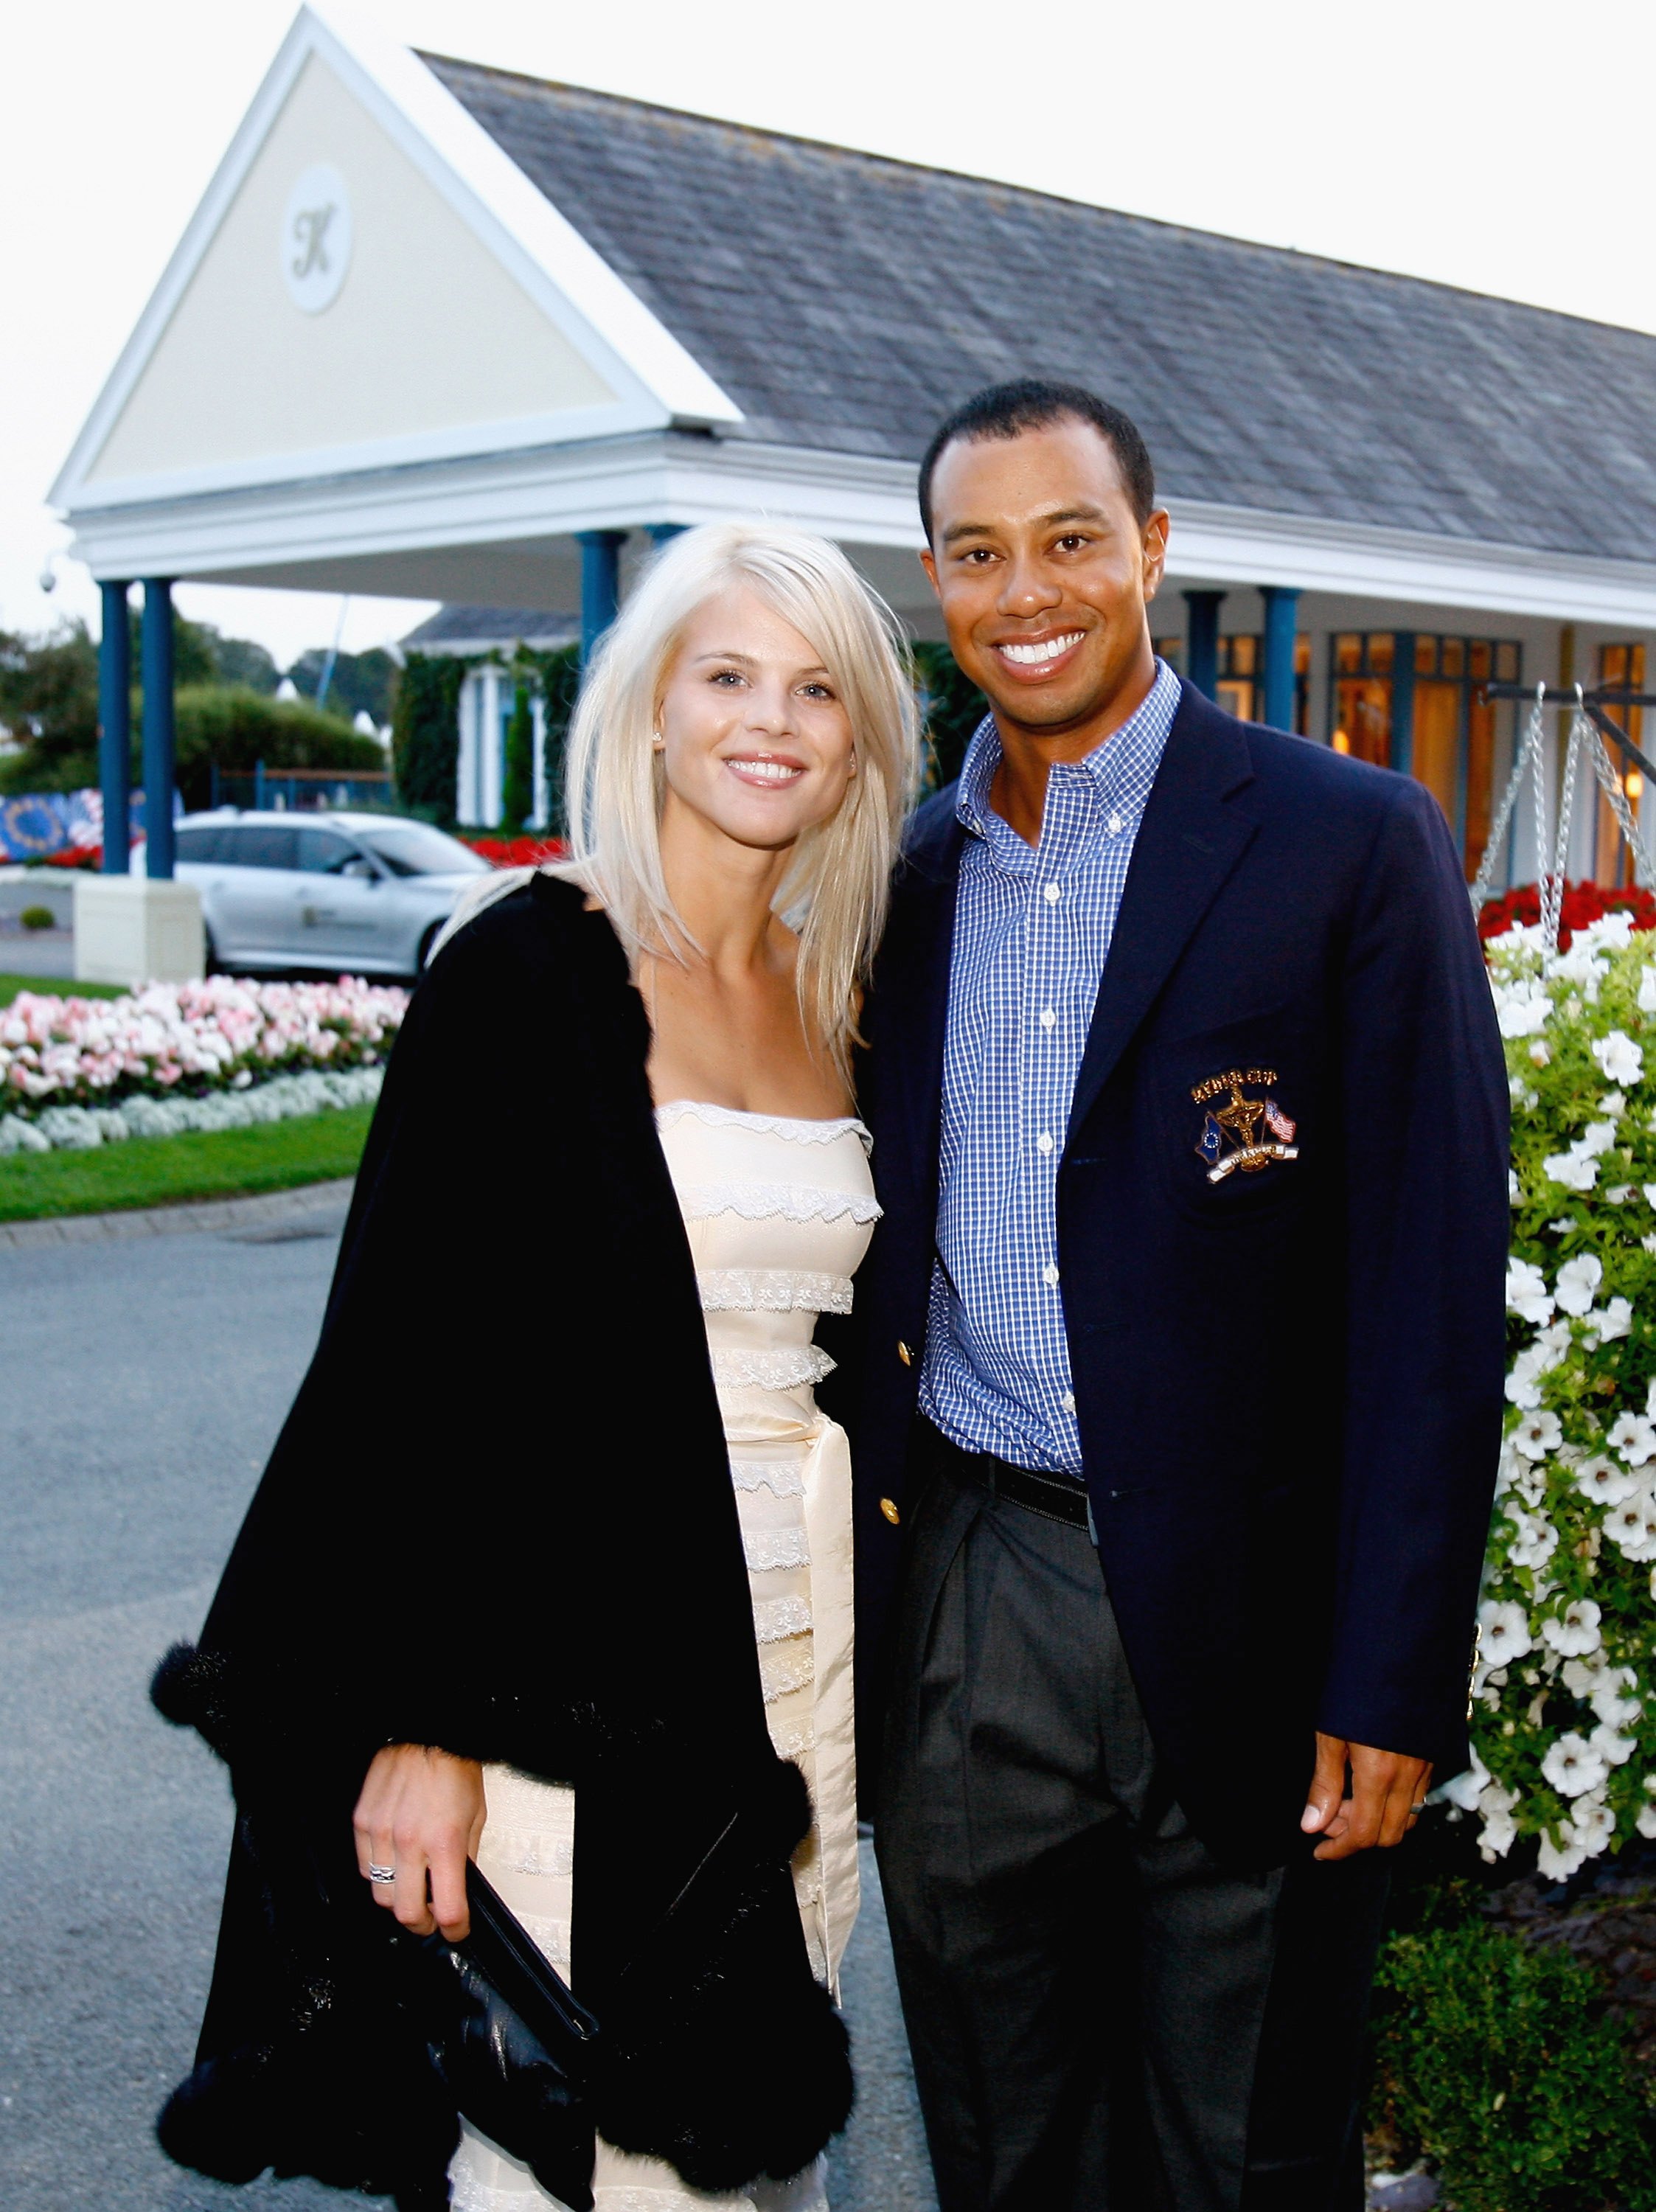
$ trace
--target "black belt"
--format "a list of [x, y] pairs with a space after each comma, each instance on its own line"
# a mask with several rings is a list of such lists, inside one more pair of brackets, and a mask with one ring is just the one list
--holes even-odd
[[1083, 1530], [1090, 1530], [1089, 1498], [1085, 1483], [1073, 1476], [1026, 1468], [990, 1454], [968, 1453], [955, 1444], [925, 1421], [920, 1424], [931, 1462], [953, 1476], [1046, 1518]]

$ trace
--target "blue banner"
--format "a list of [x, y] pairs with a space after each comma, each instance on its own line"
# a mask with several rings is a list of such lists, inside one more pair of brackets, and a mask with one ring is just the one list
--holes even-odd
[[[46, 858], [71, 849], [102, 847], [103, 836], [101, 794], [94, 788], [64, 793], [39, 793], [0, 799], [0, 860], [13, 862]], [[129, 843], [144, 835], [143, 795], [141, 791], [131, 793], [129, 822]]]

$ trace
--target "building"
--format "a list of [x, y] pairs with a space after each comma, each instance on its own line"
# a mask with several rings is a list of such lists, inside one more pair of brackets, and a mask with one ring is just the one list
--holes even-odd
[[[1052, 374], [1099, 388], [1139, 421], [1156, 459], [1174, 530], [1158, 630], [1190, 678], [1238, 708], [1416, 775], [1438, 794], [1473, 872], [1512, 749], [1514, 708], [1483, 701], [1483, 679], [1642, 682], [1656, 624], [1656, 338], [1513, 303], [397, 48], [300, 12], [55, 487], [79, 554], [107, 582], [188, 579], [439, 598], [453, 608], [579, 609], [589, 641], [661, 533], [713, 518], [767, 513], [836, 537], [920, 636], [939, 634], [919, 563], [914, 464], [939, 413], [984, 383], [1018, 374]], [[473, 821], [498, 813], [498, 696], [486, 711], [481, 679], [470, 691], [458, 808]], [[1581, 807], [1577, 871], [1615, 865], [1607, 806]], [[1533, 872], [1523, 831], [1501, 873]], [[1031, 271], [1060, 274], [1031, 307]]]

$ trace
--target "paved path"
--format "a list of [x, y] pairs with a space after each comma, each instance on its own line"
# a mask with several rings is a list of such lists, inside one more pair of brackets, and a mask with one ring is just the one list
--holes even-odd
[[[11, 2212], [334, 2212], [354, 2200], [302, 2182], [227, 2190], [173, 2169], [153, 2146], [149, 2123], [168, 2087], [186, 2069], [209, 1970], [229, 1814], [223, 1775], [199, 1742], [161, 1723], [144, 1698], [149, 1669], [172, 1638], [195, 1633], [223, 1556], [308, 1355], [320, 1314], [343, 1206], [229, 1218], [211, 1231], [0, 1249], [0, 2204]], [[847, 1966], [847, 2002], [858, 2054], [859, 2113], [834, 2157], [834, 2212], [931, 2212], [932, 2203], [875, 1890]]]

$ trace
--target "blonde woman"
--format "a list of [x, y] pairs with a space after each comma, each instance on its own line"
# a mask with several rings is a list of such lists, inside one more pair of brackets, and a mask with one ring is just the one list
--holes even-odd
[[[857, 1012], [917, 760], [913, 699], [893, 622], [834, 546], [798, 531], [726, 524], [682, 534], [658, 556], [596, 656], [570, 733], [568, 866], [498, 879], [450, 928], [409, 1010], [367, 1146], [318, 1351], [234, 1552], [198, 1647], [170, 1654], [156, 1684], [161, 1710], [197, 1726], [230, 1765], [240, 1814], [216, 1972], [196, 2070], [161, 2116], [162, 2143], [180, 2160], [233, 2180], [274, 2167], [393, 2194], [406, 2212], [452, 2198], [465, 2212], [531, 2212], [553, 2203], [526, 2169], [457, 2118], [385, 1984], [383, 1929], [464, 1935], [469, 1853], [604, 2025], [594, 2193], [599, 2212], [813, 2212], [824, 2205], [819, 2154], [849, 2108], [846, 2040], [831, 1999], [857, 1903], [851, 1686], [851, 1492], [844, 1435], [816, 1410], [817, 1314], [843, 1311], [877, 1210], [847, 1077]], [[649, 1940], [737, 1808], [755, 1844], [669, 1954]]]

